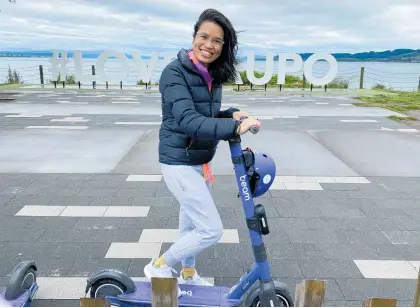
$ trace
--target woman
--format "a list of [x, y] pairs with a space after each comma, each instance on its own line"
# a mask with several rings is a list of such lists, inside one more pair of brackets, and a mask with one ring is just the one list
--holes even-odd
[[236, 70], [237, 35], [229, 20], [216, 10], [208, 9], [201, 14], [194, 28], [192, 49], [179, 51], [177, 58], [165, 67], [160, 78], [159, 88], [162, 95], [162, 123], [160, 131], [159, 158], [165, 183], [180, 205], [179, 224], [180, 238], [161, 257], [153, 259], [144, 269], [145, 277], [172, 277], [173, 266], [181, 261], [183, 268], [178, 282], [182, 284], [209, 285], [206, 281], [198, 276], [195, 270], [195, 256], [206, 248], [217, 243], [221, 238], [223, 231], [223, 225], [215, 204], [210, 193], [210, 187], [214, 180], [209, 165], [214, 156], [219, 140], [228, 140], [234, 136], [246, 133], [251, 125], [261, 126], [257, 119], [247, 118], [240, 124], [238, 120], [248, 114], [233, 107], [220, 112], [222, 91], [221, 84], [229, 80], [235, 80]]

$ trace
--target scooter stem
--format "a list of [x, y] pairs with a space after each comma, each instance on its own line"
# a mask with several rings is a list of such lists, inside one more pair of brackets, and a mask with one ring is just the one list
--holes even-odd
[[[241, 144], [241, 140], [240, 135], [229, 140], [229, 145], [231, 153], [231, 156], [234, 167], [237, 183], [240, 193], [240, 195], [246, 220], [251, 219], [255, 213], [254, 211], [255, 207], [248, 175], [245, 166]], [[248, 228], [249, 233], [256, 262], [257, 262], [260, 268], [260, 279], [268, 281], [272, 279], [270, 272], [265, 246], [260, 232]]]
[[[241, 199], [250, 237], [255, 260], [255, 263], [242, 282], [241, 280], [238, 285], [234, 286], [228, 296], [234, 298], [239, 297], [241, 293], [247, 290], [252, 284], [258, 280], [260, 281], [260, 298], [261, 306], [279, 306], [280, 302], [276, 295], [274, 283], [271, 274], [270, 265], [267, 258], [267, 253], [261, 232], [257, 229], [250, 227], [249, 223], [255, 220], [255, 206], [249, 179], [246, 168], [242, 149], [240, 135], [229, 140], [229, 144], [232, 162], [233, 162], [239, 193]], [[258, 133], [258, 127], [256, 127], [254, 133]]]

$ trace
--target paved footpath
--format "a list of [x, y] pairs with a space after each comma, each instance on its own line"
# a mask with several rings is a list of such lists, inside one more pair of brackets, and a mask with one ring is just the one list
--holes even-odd
[[[59, 89], [16, 93], [13, 100], [0, 100], [0, 287], [5, 285], [11, 268], [20, 260], [33, 258], [38, 265], [40, 289], [33, 305], [48, 306], [79, 306], [79, 298], [83, 297], [86, 277], [95, 271], [108, 267], [124, 270], [133, 277], [143, 277], [142, 268], [154, 257], [166, 250], [177, 238], [178, 206], [162, 180], [157, 159], [157, 141], [160, 119], [159, 93], [124, 90], [101, 92]], [[386, 118], [394, 112], [373, 108], [353, 107], [350, 94], [334, 95], [328, 94], [246, 93], [224, 92], [224, 106], [236, 106], [260, 118], [263, 124], [260, 134], [243, 136], [243, 146], [267, 151], [277, 162], [277, 177], [269, 193], [255, 202], [264, 202], [269, 218], [270, 234], [265, 237], [275, 278], [286, 282], [293, 294], [297, 283], [304, 279], [327, 279], [326, 306], [360, 306], [363, 300], [373, 297], [398, 298], [398, 306], [411, 306], [420, 262], [420, 132]], [[214, 162], [216, 181], [213, 193], [224, 224], [224, 234], [217, 246], [207, 249], [198, 259], [199, 272], [217, 285], [232, 285], [254, 261], [235, 184], [227, 144], [222, 141]]]

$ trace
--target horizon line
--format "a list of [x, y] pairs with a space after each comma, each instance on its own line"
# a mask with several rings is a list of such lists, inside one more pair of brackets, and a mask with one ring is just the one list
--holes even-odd
[[[122, 49], [115, 48], [97, 49], [84, 49], [60, 49], [68, 53], [74, 53], [74, 51], [80, 51], [83, 53], [101, 53], [108, 50], [113, 50], [120, 51], [124, 53], [129, 53], [132, 51], [137, 51], [142, 49], [133, 48], [130, 50], [125, 49], [123, 52]], [[370, 53], [374, 53], [393, 52], [399, 50], [416, 51], [420, 51], [420, 49], [404, 48], [397, 48], [393, 49], [370, 50], [355, 52], [347, 51], [327, 52], [333, 54], [349, 54]], [[34, 49], [22, 48], [20, 49], [7, 49], [0, 50], [0, 53], [12, 52], [19, 53], [36, 53], [40, 52], [45, 53], [52, 53], [56, 50], [60, 50], [59, 48], [55, 49]], [[290, 51], [291, 50], [282, 52], [280, 50], [279, 53], [287, 53], [308, 54], [312, 54], [326, 51], [312, 51], [308, 52]], [[181, 49], [169, 48], [159, 48], [155, 48], [162, 51], [160, 52], [167, 52]], [[244, 51], [254, 51], [257, 55], [257, 53], [262, 52], [261, 49], [255, 49], [245, 48]], [[278, 53], [272, 49], [266, 49], [275, 54]], [[150, 48], [145, 48], [145, 50], [153, 50]], [[149, 53], [153, 53], [157, 51], [149, 51]]]

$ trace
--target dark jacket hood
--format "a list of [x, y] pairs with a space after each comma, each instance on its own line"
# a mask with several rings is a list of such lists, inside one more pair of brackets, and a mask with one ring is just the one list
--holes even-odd
[[177, 57], [178, 59], [184, 67], [193, 73], [198, 74], [198, 73], [193, 64], [191, 60], [188, 55], [188, 51], [190, 51], [183, 48], [177, 53]]

